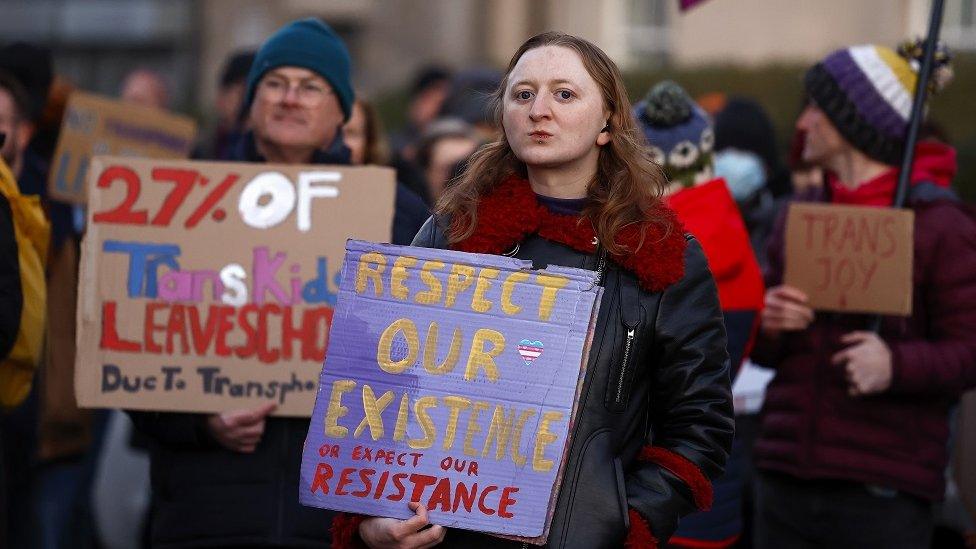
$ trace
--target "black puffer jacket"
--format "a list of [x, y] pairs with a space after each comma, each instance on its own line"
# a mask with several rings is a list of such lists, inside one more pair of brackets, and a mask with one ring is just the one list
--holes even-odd
[[150, 436], [152, 491], [151, 541], [153, 547], [168, 548], [201, 547], [237, 547], [263, 545], [282, 547], [329, 547], [331, 543], [329, 530], [333, 513], [305, 507], [298, 504], [298, 484], [301, 453], [309, 420], [298, 418], [268, 418], [262, 438], [255, 452], [248, 454], [236, 453], [219, 446], [206, 431], [205, 415], [129, 411], [130, 416], [139, 430]]
[[[518, 241], [514, 256], [532, 260], [537, 269], [551, 264], [602, 271], [604, 291], [583, 387], [580, 413], [571, 433], [571, 449], [546, 547], [579, 548], [621, 547], [626, 539], [638, 546], [652, 546], [651, 533], [662, 546], [675, 529], [679, 517], [710, 503], [710, 480], [721, 473], [731, 445], [734, 427], [725, 333], [715, 285], [700, 246], [690, 235], [684, 254], [684, 276], [662, 291], [651, 292], [642, 287], [641, 278], [601, 253], [583, 253], [568, 245], [532, 234]], [[449, 530], [443, 546], [466, 548], [519, 546], [495, 537], [463, 530]], [[447, 248], [443, 230], [431, 218], [412, 243], [416, 246]]]

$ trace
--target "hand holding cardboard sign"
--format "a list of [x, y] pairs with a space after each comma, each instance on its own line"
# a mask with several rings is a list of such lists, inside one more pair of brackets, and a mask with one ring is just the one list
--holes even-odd
[[370, 549], [421, 549], [434, 546], [442, 542], [447, 531], [443, 526], [435, 525], [427, 529], [422, 529], [429, 524], [426, 507], [416, 502], [411, 502], [407, 505], [417, 514], [413, 517], [403, 520], [388, 518], [368, 518], [361, 523], [359, 529], [360, 536]]
[[842, 335], [841, 342], [852, 346], [834, 354], [831, 362], [836, 365], [846, 364], [846, 373], [849, 384], [849, 395], [854, 396], [868, 395], [883, 392], [890, 387], [892, 379], [892, 362], [891, 351], [884, 341], [875, 333], [864, 331], [858, 331]]
[[765, 295], [765, 302], [761, 317], [762, 329], [768, 335], [777, 335], [783, 331], [797, 331], [806, 329], [814, 318], [813, 310], [808, 304], [808, 298], [805, 293], [791, 286], [781, 285], [768, 289]]
[[207, 425], [210, 432], [216, 441], [226, 448], [241, 453], [253, 453], [261, 439], [265, 425], [265, 418], [277, 409], [277, 403], [267, 403], [252, 409], [236, 410], [208, 416]]

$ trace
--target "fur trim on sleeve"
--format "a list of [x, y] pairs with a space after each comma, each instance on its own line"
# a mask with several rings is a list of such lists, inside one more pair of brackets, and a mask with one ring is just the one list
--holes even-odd
[[666, 448], [655, 446], [644, 446], [640, 453], [638, 460], [654, 463], [666, 469], [685, 483], [691, 491], [695, 503], [699, 510], [705, 511], [710, 509], [713, 501], [713, 490], [711, 482], [696, 465], [684, 457]]
[[624, 544], [625, 549], [658, 549], [657, 539], [655, 538], [647, 521], [641, 514], [632, 508], [628, 510], [630, 525]]
[[367, 547], [360, 537], [358, 529], [360, 524], [366, 517], [362, 515], [343, 513], [338, 513], [333, 519], [330, 531], [332, 536], [332, 549], [364, 549]]

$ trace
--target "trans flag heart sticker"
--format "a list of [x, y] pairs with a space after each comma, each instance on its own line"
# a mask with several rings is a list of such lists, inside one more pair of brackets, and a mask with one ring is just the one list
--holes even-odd
[[542, 342], [537, 340], [535, 341], [531, 341], [527, 339], [523, 339], [518, 346], [518, 351], [526, 366], [530, 365], [534, 361], [542, 355], [544, 346]]

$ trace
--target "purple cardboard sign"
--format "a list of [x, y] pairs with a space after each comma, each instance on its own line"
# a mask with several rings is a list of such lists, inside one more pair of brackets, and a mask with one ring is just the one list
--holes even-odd
[[530, 261], [498, 256], [379, 244], [349, 240], [339, 294], [301, 466], [300, 501], [306, 505], [375, 516], [406, 518], [413, 515], [406, 504], [414, 500], [427, 506], [432, 523], [543, 542], [547, 536], [584, 369], [586, 352], [602, 291], [595, 272], [554, 266], [535, 272]]

